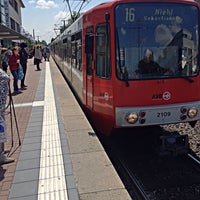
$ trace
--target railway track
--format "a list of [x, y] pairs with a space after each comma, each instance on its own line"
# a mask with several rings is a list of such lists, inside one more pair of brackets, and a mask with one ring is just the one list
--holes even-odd
[[[161, 156], [157, 154], [155, 146], [153, 146], [155, 138], [149, 135], [146, 136], [146, 140], [144, 142], [144, 135], [140, 137], [135, 137], [132, 133], [126, 135], [123, 131], [116, 136], [106, 141], [107, 144], [105, 148], [108, 149], [108, 153], [113, 161], [114, 165], [131, 196], [133, 200], [196, 200], [200, 200], [200, 161], [198, 156], [193, 152], [181, 155], [173, 155]], [[144, 130], [144, 134], [152, 133], [158, 131], [162, 129], [156, 129], [148, 128]], [[143, 130], [139, 129], [140, 134]]]
[[[166, 175], [162, 175], [159, 182], [157, 182], [157, 186], [153, 187], [151, 187], [151, 185], [154, 180], [148, 182], [148, 185], [144, 180], [144, 176], [142, 180], [140, 178], [136, 171], [125, 164], [124, 165], [124, 161], [120, 161], [120, 165], [122, 165], [124, 169], [124, 173], [128, 174], [130, 180], [129, 181], [129, 185], [132, 181], [132, 188], [130, 191], [131, 196], [135, 199], [152, 200], [165, 200], [163, 199], [169, 200], [173, 199], [174, 200], [178, 200], [182, 199], [187, 200], [199, 200], [200, 196], [199, 190], [200, 186], [197, 180], [200, 168], [200, 164], [199, 161], [190, 154], [188, 156], [192, 159], [189, 165], [191, 166], [186, 169], [182, 170], [178, 173], [187, 174], [192, 174], [189, 181], [187, 182], [188, 178], [186, 176], [181, 178], [184, 181], [181, 184], [176, 181], [173, 183], [166, 184], [166, 182], [162, 180], [166, 178], [167, 178], [167, 174], [173, 173], [173, 169], [171, 172], [166, 172]], [[191, 167], [192, 163], [196, 165], [195, 170], [192, 166], [192, 170]], [[174, 175], [174, 179], [178, 179], [179, 175]], [[184, 163], [184, 160], [188, 158], [183, 158], [182, 162]], [[148, 177], [148, 175], [145, 176]], [[175, 172], [176, 174], [176, 169]], [[135, 192], [132, 191], [137, 191]]]
[[132, 198], [133, 199], [138, 200], [142, 199], [140, 200], [150, 200], [147, 193], [145, 192], [144, 187], [140, 183], [137, 178], [133, 173], [131, 169], [129, 169], [123, 161], [124, 160], [118, 159], [118, 165], [120, 165], [121, 166], [123, 170], [123, 174], [125, 174], [122, 176], [126, 177], [126, 180], [124, 180], [130, 184], [128, 184], [129, 186], [129, 192]]
[[187, 154], [189, 158], [190, 158], [196, 163], [200, 166], [200, 160], [199, 160], [192, 155], [192, 154], [189, 153]]

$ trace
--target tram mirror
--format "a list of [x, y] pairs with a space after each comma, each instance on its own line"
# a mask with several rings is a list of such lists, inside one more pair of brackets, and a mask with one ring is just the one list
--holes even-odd
[[93, 53], [94, 43], [94, 38], [93, 34], [89, 33], [90, 34], [86, 34], [85, 41], [85, 53], [88, 54], [92, 54]]
[[107, 13], [106, 12], [105, 17], [106, 22], [108, 22], [110, 19], [110, 15], [111, 14]]

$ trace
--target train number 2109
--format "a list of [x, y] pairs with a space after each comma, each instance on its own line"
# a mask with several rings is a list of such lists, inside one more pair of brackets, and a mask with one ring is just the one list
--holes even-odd
[[159, 112], [158, 114], [157, 112], [157, 116], [158, 118], [162, 117], [162, 118], [171, 116], [171, 113], [169, 112]]

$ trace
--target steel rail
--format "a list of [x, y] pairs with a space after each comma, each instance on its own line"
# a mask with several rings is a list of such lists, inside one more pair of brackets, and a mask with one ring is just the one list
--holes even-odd
[[142, 197], [144, 200], [150, 200], [146, 193], [139, 182], [138, 182], [136, 177], [132, 174], [130, 169], [127, 167], [126, 166], [119, 157], [118, 160], [123, 168], [124, 168], [126, 173], [127, 173], [129, 177], [136, 187], [136, 188], [139, 192], [139, 193]]
[[194, 161], [200, 165], [200, 161], [193, 156], [189, 153], [187, 155]]

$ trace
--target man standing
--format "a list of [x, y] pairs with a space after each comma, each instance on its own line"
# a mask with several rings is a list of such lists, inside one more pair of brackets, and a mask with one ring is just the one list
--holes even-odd
[[40, 71], [41, 69], [40, 68], [40, 64], [42, 60], [43, 57], [42, 56], [41, 46], [37, 45], [35, 49], [34, 58], [34, 65], [36, 65], [37, 69], [36, 71]]
[[21, 43], [20, 48], [20, 53], [19, 51], [20, 57], [20, 64], [22, 65], [24, 76], [22, 80], [21, 81], [21, 89], [24, 90], [25, 90], [27, 86], [24, 84], [25, 80], [25, 77], [27, 69], [27, 64], [28, 54], [25, 48], [28, 46], [24, 43]]

